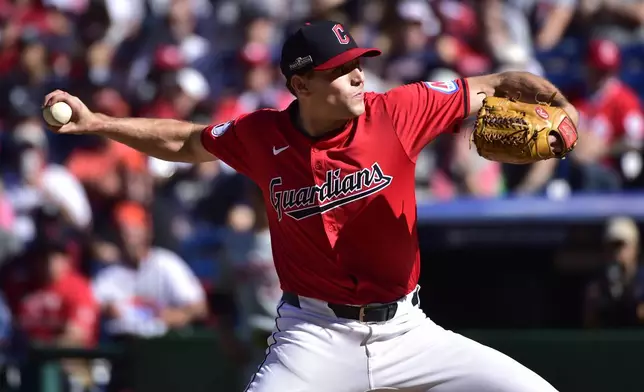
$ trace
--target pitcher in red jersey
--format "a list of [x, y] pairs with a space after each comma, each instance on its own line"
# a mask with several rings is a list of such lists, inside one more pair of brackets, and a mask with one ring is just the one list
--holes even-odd
[[[284, 42], [280, 67], [296, 100], [286, 110], [259, 110], [220, 124], [206, 126], [177, 121], [133, 118], [118, 119], [91, 112], [78, 98], [58, 90], [45, 97], [45, 106], [61, 101], [71, 104], [75, 113], [72, 123], [53, 130], [62, 133], [95, 133], [123, 142], [147, 154], [166, 160], [196, 162], [220, 159], [261, 186], [267, 209], [275, 264], [284, 293], [265, 359], [245, 390], [250, 391], [319, 391], [360, 392], [382, 388], [401, 390], [448, 392], [465, 391], [555, 391], [551, 385], [509, 357], [436, 325], [419, 309], [418, 278], [420, 271], [414, 179], [414, 167], [419, 152], [439, 134], [457, 129], [461, 120], [480, 110], [484, 92], [536, 98], [537, 94], [549, 95], [558, 90], [548, 81], [528, 73], [510, 72], [443, 82], [416, 82], [379, 94], [364, 91], [365, 78], [359, 59], [380, 54], [379, 49], [359, 48], [344, 26], [330, 20], [303, 25]], [[577, 111], [559, 94], [555, 104], [563, 107], [577, 124]], [[562, 148], [553, 137], [552, 148]]]

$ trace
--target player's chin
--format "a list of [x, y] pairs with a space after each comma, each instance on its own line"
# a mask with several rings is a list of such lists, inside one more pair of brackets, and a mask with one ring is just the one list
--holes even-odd
[[352, 116], [359, 116], [361, 115], [366, 111], [364, 101], [360, 100], [362, 101], [356, 102], [351, 102], [348, 106], [347, 104], [347, 108], [349, 112]]

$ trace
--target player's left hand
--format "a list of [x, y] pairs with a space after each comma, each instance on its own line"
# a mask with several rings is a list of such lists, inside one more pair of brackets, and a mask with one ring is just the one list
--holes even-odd
[[477, 148], [477, 152], [484, 158], [502, 163], [525, 164], [553, 158], [563, 158], [576, 146], [578, 137], [577, 126], [578, 115], [574, 108], [569, 109], [570, 113], [563, 107], [552, 106], [547, 103], [535, 104], [517, 101], [513, 99], [497, 97], [486, 97], [476, 119], [472, 140]]

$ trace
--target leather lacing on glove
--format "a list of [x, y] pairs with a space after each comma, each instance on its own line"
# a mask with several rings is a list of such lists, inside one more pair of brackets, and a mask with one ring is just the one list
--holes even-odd
[[[482, 135], [485, 141], [489, 143], [496, 143], [513, 145], [515, 146], [524, 144], [528, 141], [529, 137], [527, 133], [529, 130], [529, 125], [523, 118], [519, 117], [488, 116], [482, 119], [485, 125], [498, 129], [514, 130], [514, 132], [504, 133], [492, 133], [486, 132]], [[537, 135], [534, 133], [533, 138]]]

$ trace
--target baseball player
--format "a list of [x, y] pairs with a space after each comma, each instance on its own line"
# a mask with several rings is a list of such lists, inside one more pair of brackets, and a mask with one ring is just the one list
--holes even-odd
[[[90, 133], [102, 135], [164, 160], [198, 162], [220, 159], [261, 186], [268, 214], [274, 261], [284, 294], [277, 308], [278, 315], [265, 358], [245, 389], [254, 392], [294, 391], [355, 392], [386, 390], [448, 392], [544, 392], [556, 390], [536, 374], [501, 353], [438, 326], [420, 310], [418, 278], [420, 270], [414, 178], [415, 161], [421, 149], [441, 133], [457, 129], [459, 122], [485, 106], [484, 96], [515, 94], [529, 99], [541, 93], [545, 98], [558, 90], [548, 81], [530, 74], [512, 72], [440, 82], [418, 82], [395, 88], [383, 94], [366, 92], [359, 58], [380, 55], [380, 50], [359, 47], [343, 25], [327, 20], [303, 25], [284, 41], [280, 67], [296, 100], [284, 111], [262, 109], [219, 124], [206, 126], [168, 119], [114, 118], [91, 112], [79, 99], [59, 90], [46, 95], [45, 106], [62, 101], [71, 105], [74, 114], [71, 122], [53, 130], [62, 133]], [[530, 148], [515, 153], [523, 157], [545, 157], [571, 149], [569, 134], [554, 131], [529, 137]], [[480, 139], [490, 140], [489, 151], [495, 146], [514, 148], [521, 142], [494, 135], [490, 128]], [[553, 107], [564, 109], [576, 125], [577, 111], [558, 93], [552, 101]], [[506, 129], [513, 123], [480, 114], [480, 124]], [[542, 119], [553, 115], [542, 108], [536, 112]]]

